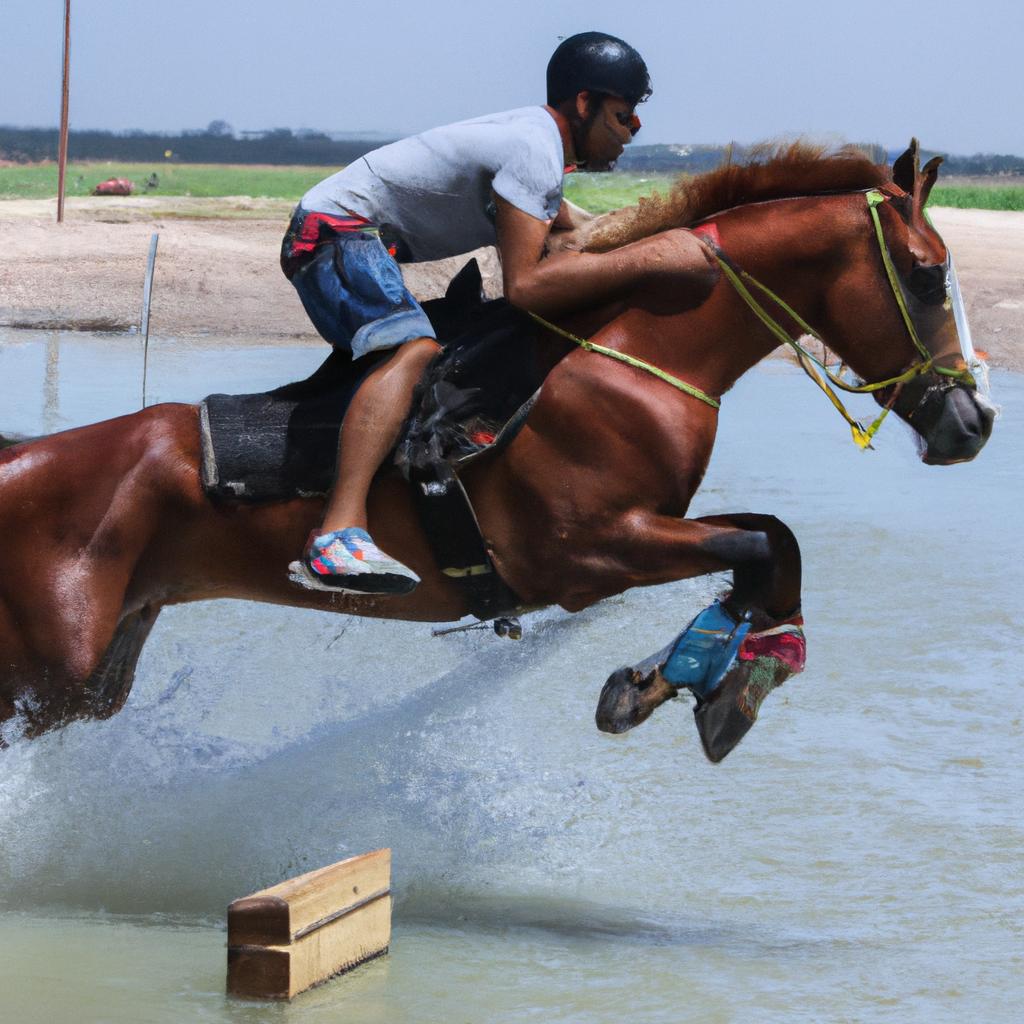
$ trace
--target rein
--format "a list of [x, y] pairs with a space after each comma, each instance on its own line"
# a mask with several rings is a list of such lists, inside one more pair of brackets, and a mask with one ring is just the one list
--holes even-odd
[[[886, 242], [877, 207], [890, 198], [876, 188], [865, 193], [887, 278], [908, 333], [920, 357], [899, 375], [880, 381], [858, 385], [848, 384], [813, 355], [778, 322], [755, 296], [748, 285], [753, 286], [787, 315], [808, 335], [826, 347], [821, 336], [778, 295], [747, 272], [736, 266], [717, 245], [705, 239], [708, 249], [739, 296], [776, 339], [792, 348], [802, 369], [826, 395], [851, 428], [853, 440], [862, 449], [869, 447], [895, 401], [903, 384], [930, 371], [976, 386], [975, 378], [968, 369], [957, 370], [936, 366], [934, 356], [921, 341], [899, 285], [899, 279]], [[530, 312], [534, 321], [582, 348], [620, 361], [650, 374], [717, 410], [721, 402], [702, 390], [643, 360], [579, 337]], [[871, 393], [892, 387], [898, 388], [876, 419], [866, 428], [849, 414], [831, 385], [849, 393]]]
[[634, 367], [650, 374], [717, 410], [721, 407], [719, 401], [699, 388], [684, 381], [644, 360], [579, 337], [532, 312], [527, 311], [531, 318], [545, 328], [573, 342], [586, 351], [595, 352]]

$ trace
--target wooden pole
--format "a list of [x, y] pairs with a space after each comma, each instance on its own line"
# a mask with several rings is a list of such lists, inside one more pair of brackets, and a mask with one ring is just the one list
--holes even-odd
[[70, 27], [70, 0], [65, 0], [64, 34], [61, 121], [58, 160], [58, 195], [57, 218], [58, 223], [63, 222], [65, 190], [65, 181], [68, 139], [69, 91]]

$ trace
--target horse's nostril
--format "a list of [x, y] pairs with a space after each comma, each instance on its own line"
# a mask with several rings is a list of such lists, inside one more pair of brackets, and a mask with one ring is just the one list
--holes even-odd
[[983, 447], [991, 431], [991, 415], [964, 388], [956, 387], [944, 393], [942, 404], [938, 415], [927, 430], [922, 431], [922, 437], [926, 439], [926, 461], [938, 464], [948, 464], [972, 459]]

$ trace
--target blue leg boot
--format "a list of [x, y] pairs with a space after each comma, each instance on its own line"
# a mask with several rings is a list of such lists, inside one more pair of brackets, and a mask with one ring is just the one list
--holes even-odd
[[696, 617], [670, 645], [636, 665], [619, 669], [608, 678], [600, 694], [595, 718], [599, 730], [611, 733], [622, 733], [644, 722], [658, 706], [676, 696], [683, 686], [692, 689], [699, 699], [712, 692], [736, 657], [736, 653], [750, 627], [748, 622], [737, 623], [716, 602]]
[[737, 621], [717, 602], [702, 612], [675, 642], [661, 672], [670, 685], [689, 688], [696, 696], [695, 721], [705, 755], [714, 763], [720, 762], [740, 741], [753, 726], [765, 697], [791, 675], [801, 671], [804, 665], [805, 645], [800, 614], [790, 620], [758, 633], [751, 633], [750, 623], [745, 620]]
[[802, 619], [797, 612], [792, 618], [755, 634], [748, 619], [735, 620], [718, 601], [701, 612], [669, 646], [634, 666], [621, 668], [610, 676], [600, 694], [596, 716], [597, 728], [610, 733], [622, 733], [646, 720], [657, 707], [676, 696], [681, 689], [689, 689], [696, 696], [695, 721], [705, 754], [714, 764], [722, 760], [750, 730], [766, 695], [791, 675], [803, 670], [805, 652]]
[[720, 602], [716, 601], [700, 613], [670, 646], [670, 653], [662, 668], [662, 674], [669, 683], [678, 688], [686, 687], [693, 692], [699, 701], [707, 700], [716, 689], [736, 659], [742, 643], [750, 629], [750, 621], [742, 620], [738, 622], [723, 608]]

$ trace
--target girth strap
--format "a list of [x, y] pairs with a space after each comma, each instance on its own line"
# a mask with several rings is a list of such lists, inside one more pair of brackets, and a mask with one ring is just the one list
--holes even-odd
[[471, 614], [482, 621], [517, 611], [524, 603], [496, 571], [485, 544], [471, 502], [451, 464], [441, 459], [428, 464], [411, 467], [410, 479], [416, 507], [442, 574], [457, 584]]

